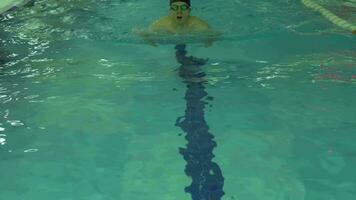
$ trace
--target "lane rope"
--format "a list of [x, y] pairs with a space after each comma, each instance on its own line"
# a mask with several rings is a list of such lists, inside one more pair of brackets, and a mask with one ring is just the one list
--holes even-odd
[[328, 20], [339, 27], [352, 32], [352, 34], [356, 34], [356, 25], [354, 25], [343, 19], [342, 19], [330, 11], [320, 5], [316, 3], [311, 0], [301, 0], [302, 3], [307, 7], [317, 12], [318, 12]]

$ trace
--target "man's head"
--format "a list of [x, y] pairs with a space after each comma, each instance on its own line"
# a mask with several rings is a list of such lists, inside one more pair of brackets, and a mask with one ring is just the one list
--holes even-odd
[[170, 16], [179, 24], [184, 24], [188, 19], [190, 15], [190, 0], [170, 0]]
[[175, 2], [184, 2], [190, 7], [191, 6], [190, 1], [191, 0], [170, 0], [170, 5]]

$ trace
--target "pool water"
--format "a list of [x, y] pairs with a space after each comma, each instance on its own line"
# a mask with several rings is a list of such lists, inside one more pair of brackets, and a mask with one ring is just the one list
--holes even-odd
[[160, 1], [92, 0], [37, 0], [33, 5], [6, 12], [0, 19], [0, 200], [125, 200], [142, 200], [146, 199], [165, 200], [217, 200], [350, 200], [356, 198], [356, 147], [353, 143], [356, 138], [356, 37], [341, 29], [297, 1], [284, 0], [270, 1], [208, 1], [192, 0], [193, 14], [208, 20], [211, 26], [223, 32], [223, 37], [208, 49], [199, 43], [186, 43], [187, 56], [210, 59], [200, 68], [206, 73], [198, 89], [207, 92], [200, 103], [204, 104], [204, 119], [212, 136], [209, 141], [216, 144], [213, 149], [214, 157], [209, 160], [220, 168], [223, 179], [222, 185], [223, 197], [198, 198], [186, 190], [195, 178], [186, 174], [188, 163], [179, 150], [190, 144], [189, 134], [177, 124], [177, 119], [188, 114], [190, 98], [184, 98], [192, 83], [179, 76], [175, 45], [167, 41], [153, 48], [131, 32], [132, 28], [148, 26], [151, 21], [167, 13], [168, 3]]

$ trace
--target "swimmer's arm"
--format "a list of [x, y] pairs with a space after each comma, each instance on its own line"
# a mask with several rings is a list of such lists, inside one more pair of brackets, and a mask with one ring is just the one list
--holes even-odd
[[134, 33], [138, 35], [143, 38], [144, 41], [152, 46], [157, 46], [154, 42], [152, 38], [152, 32], [150, 31], [150, 27], [148, 30], [144, 30], [135, 28], [131, 31]]
[[207, 47], [211, 46], [214, 41], [218, 40], [218, 38], [222, 35], [219, 32], [211, 28], [208, 23], [203, 20], [196, 18], [194, 24], [196, 33], [207, 36], [207, 41], [206, 39], [205, 46]]
[[136, 30], [138, 29], [133, 30], [133, 32], [141, 36], [144, 40], [144, 41], [153, 46], [157, 46], [154, 42], [152, 36], [154, 35], [161, 34], [165, 34], [166, 32], [164, 25], [164, 18], [162, 17], [151, 24], [147, 30]]

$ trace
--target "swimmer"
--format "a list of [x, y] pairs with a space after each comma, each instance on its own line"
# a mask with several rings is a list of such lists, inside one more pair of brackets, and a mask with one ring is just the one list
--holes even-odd
[[168, 35], [193, 35], [197, 36], [202, 35], [208, 36], [205, 43], [205, 47], [211, 46], [214, 41], [219, 34], [215, 31], [211, 29], [207, 22], [195, 16], [190, 16], [191, 10], [191, 5], [190, 0], [170, 0], [169, 4], [170, 6], [170, 11], [168, 16], [164, 16], [160, 18], [155, 21], [149, 26], [148, 31], [139, 32], [136, 30], [133, 31], [144, 37], [145, 41], [154, 46], [157, 46], [149, 36], [153, 34]]

